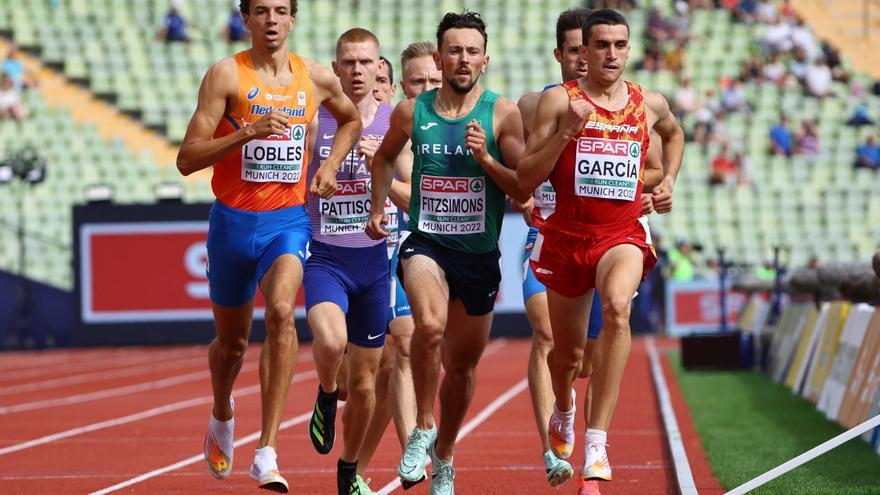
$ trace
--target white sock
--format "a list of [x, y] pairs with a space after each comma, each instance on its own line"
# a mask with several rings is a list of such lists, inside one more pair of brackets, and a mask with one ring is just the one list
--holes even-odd
[[[215, 438], [221, 446], [231, 446], [233, 442], [234, 428], [234, 416], [226, 421], [221, 421], [214, 417], [212, 412], [209, 426], [214, 435]], [[234, 401], [230, 397], [230, 403], [234, 412]], [[228, 455], [232, 455], [232, 452], [224, 452]]]
[[266, 446], [255, 450], [254, 464], [258, 467], [260, 471], [264, 471], [272, 469], [277, 469], [277, 455], [274, 448], [270, 446]]
[[595, 444], [601, 446], [603, 449], [606, 444], [607, 438], [607, 432], [602, 430], [594, 429], [587, 429], [585, 436], [585, 444]]
[[576, 410], [576, 406], [573, 402], [571, 409], [569, 411], [565, 412], [559, 410], [555, 402], [554, 403], [554, 410], [557, 416], [563, 419], [569, 420], [573, 418]]

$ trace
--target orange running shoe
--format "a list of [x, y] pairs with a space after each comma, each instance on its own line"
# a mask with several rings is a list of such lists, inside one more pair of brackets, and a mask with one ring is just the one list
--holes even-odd
[[599, 483], [597, 480], [593, 479], [588, 480], [580, 479], [579, 484], [579, 488], [578, 495], [601, 495], [599, 488]]

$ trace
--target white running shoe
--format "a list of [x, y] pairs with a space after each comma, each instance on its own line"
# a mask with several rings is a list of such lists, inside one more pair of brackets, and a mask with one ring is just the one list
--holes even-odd
[[[204, 457], [211, 475], [217, 479], [224, 479], [231, 475], [233, 460], [234, 417], [227, 421], [218, 421], [211, 412], [208, 431], [205, 438], [204, 447]], [[234, 401], [230, 396], [230, 405], [234, 413]]]
[[605, 448], [605, 444], [600, 443], [590, 442], [585, 445], [585, 459], [584, 466], [581, 472], [581, 476], [584, 480], [599, 479], [608, 481], [612, 481], [612, 472]]
[[547, 480], [551, 487], [555, 487], [560, 485], [567, 481], [574, 475], [574, 471], [570, 463], [555, 456], [551, 450], [544, 453], [543, 460]]
[[558, 411], [554, 402], [554, 409], [549, 421], [548, 430], [548, 434], [550, 445], [554, 455], [560, 459], [566, 459], [571, 456], [574, 446], [574, 427], [576, 407], [576, 393], [572, 388], [572, 407], [571, 411], [565, 413]]
[[251, 478], [257, 481], [259, 488], [280, 493], [287, 493], [289, 489], [288, 481], [280, 474], [277, 465], [277, 455], [274, 448], [268, 446], [256, 450], [254, 462], [250, 468], [249, 474]]

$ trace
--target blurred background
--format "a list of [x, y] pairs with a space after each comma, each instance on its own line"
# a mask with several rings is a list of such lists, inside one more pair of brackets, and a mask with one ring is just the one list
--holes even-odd
[[[9, 349], [97, 343], [207, 341], [212, 334], [204, 268], [204, 220], [211, 200], [210, 171], [183, 179], [173, 164], [195, 102], [200, 79], [211, 63], [250, 45], [236, 3], [230, 0], [0, 0], [0, 51], [3, 55], [0, 111], [0, 345]], [[596, 1], [582, 5], [621, 9], [631, 22], [632, 51], [626, 78], [664, 94], [687, 131], [687, 145], [672, 213], [650, 218], [662, 262], [642, 288], [633, 315], [634, 331], [677, 335], [735, 327], [753, 294], [780, 314], [795, 270], [869, 261], [880, 241], [880, 145], [876, 137], [880, 115], [880, 1], [664, 0]], [[399, 81], [399, 53], [409, 42], [432, 39], [443, 12], [464, 8], [463, 2], [446, 0], [312, 0], [299, 2], [298, 21], [291, 36], [291, 49], [329, 66], [338, 34], [353, 26], [365, 26], [376, 33]], [[552, 55], [556, 15], [578, 3], [552, 0], [472, 1], [465, 6], [481, 12], [488, 24], [490, 67], [480, 83], [513, 99], [558, 80], [559, 68]], [[505, 284], [501, 296], [496, 334], [528, 334], [519, 289], [524, 222], [511, 212], [503, 232]]]

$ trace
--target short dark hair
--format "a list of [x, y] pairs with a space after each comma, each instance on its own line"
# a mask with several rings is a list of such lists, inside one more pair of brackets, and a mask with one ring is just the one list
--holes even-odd
[[464, 10], [461, 14], [450, 12], [445, 15], [438, 26], [437, 33], [437, 39], [438, 49], [442, 44], [442, 40], [446, 31], [457, 28], [462, 29], [475, 29], [481, 34], [484, 40], [484, 52], [487, 47], [487, 43], [488, 39], [486, 31], [486, 25], [479, 13], [467, 10]]
[[625, 17], [617, 11], [609, 9], [594, 10], [587, 18], [582, 27], [583, 44], [587, 44], [588, 41], [591, 34], [592, 27], [598, 25], [608, 25], [612, 26], [617, 25], [625, 25], [629, 34], [630, 31], [628, 23]]
[[393, 65], [392, 64], [387, 58], [381, 55], [380, 56], [380, 60], [384, 61], [385, 65], [388, 69], [389, 82], [392, 84], [394, 83]]
[[558, 17], [556, 25], [556, 34], [557, 48], [562, 52], [567, 32], [574, 29], [581, 29], [593, 10], [586, 8], [575, 8], [562, 12]]
[[[239, 9], [242, 15], [249, 15], [250, 8], [251, 4], [251, 0], [240, 0]], [[291, 16], [295, 16], [297, 14], [298, 6], [298, 0], [290, 0], [290, 12]]]

